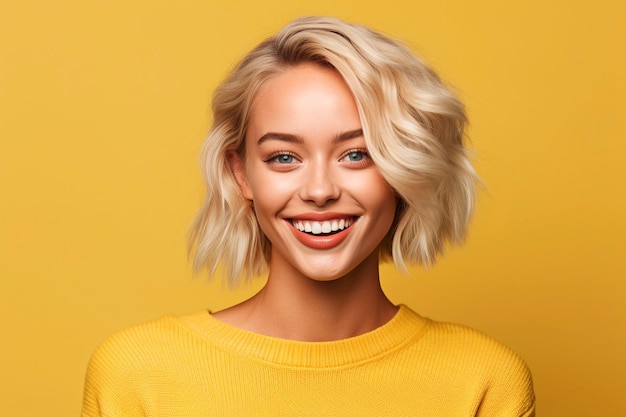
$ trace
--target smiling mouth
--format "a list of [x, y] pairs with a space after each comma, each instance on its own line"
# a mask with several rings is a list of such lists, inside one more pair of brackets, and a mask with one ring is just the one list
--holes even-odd
[[301, 232], [312, 235], [319, 236], [326, 236], [338, 233], [348, 228], [356, 221], [355, 217], [350, 216], [350, 217], [325, 220], [326, 221], [304, 220], [296, 220], [292, 219], [291, 222], [294, 228]]

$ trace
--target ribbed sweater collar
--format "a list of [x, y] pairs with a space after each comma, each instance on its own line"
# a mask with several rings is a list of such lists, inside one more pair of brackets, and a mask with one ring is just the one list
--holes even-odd
[[353, 366], [363, 362], [373, 361], [396, 350], [420, 337], [425, 330], [429, 322], [402, 304], [398, 311], [390, 321], [376, 329], [361, 335], [337, 341], [325, 342], [303, 342], [277, 338], [263, 335], [240, 329], [224, 323], [214, 318], [207, 311], [177, 318], [179, 322], [192, 330], [209, 344], [220, 349], [283, 366], [302, 368], [331, 368]]

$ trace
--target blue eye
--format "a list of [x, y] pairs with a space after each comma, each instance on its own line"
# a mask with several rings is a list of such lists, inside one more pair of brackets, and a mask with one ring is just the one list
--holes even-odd
[[345, 155], [344, 160], [351, 162], [359, 162], [363, 161], [366, 157], [366, 152], [362, 151], [354, 150], [356, 151], [351, 151]]
[[280, 154], [275, 156], [270, 159], [270, 162], [273, 162], [281, 164], [291, 164], [296, 162], [296, 158], [292, 155], [288, 154]]
[[364, 158], [364, 154], [362, 152], [358, 152], [356, 151], [348, 154], [347, 157], [350, 161], [360, 161]]

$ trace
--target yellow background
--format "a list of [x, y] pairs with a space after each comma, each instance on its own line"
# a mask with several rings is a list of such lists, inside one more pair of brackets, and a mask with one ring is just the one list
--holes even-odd
[[414, 269], [411, 277], [399, 276], [386, 267], [384, 285], [391, 298], [435, 319], [460, 322], [482, 330], [511, 346], [527, 360], [534, 374], [540, 416], [626, 416], [626, 358], [625, 185], [626, 9], [623, 1], [405, 1], [279, 0], [267, 2], [218, 1], [58, 1], [5, 2], [0, 9], [0, 328], [0, 417], [79, 415], [83, 377], [89, 355], [102, 339], [118, 329], [164, 314], [222, 308], [254, 291], [254, 286], [231, 294], [192, 278], [186, 256], [185, 233], [201, 198], [202, 187], [197, 163], [200, 145], [209, 125], [208, 109], [211, 91], [243, 53], [291, 19], [302, 14], [327, 14], [362, 23], [405, 40], [457, 88], [468, 106], [477, 167], [486, 184], [468, 242], [463, 249], [454, 248], [430, 270]]

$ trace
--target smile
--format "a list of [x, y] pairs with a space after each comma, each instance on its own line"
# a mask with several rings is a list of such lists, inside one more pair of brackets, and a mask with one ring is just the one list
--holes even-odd
[[310, 220], [290, 220], [295, 229], [301, 232], [314, 235], [331, 235], [342, 231], [350, 227], [354, 222], [354, 218], [352, 217], [332, 219], [322, 221]]

